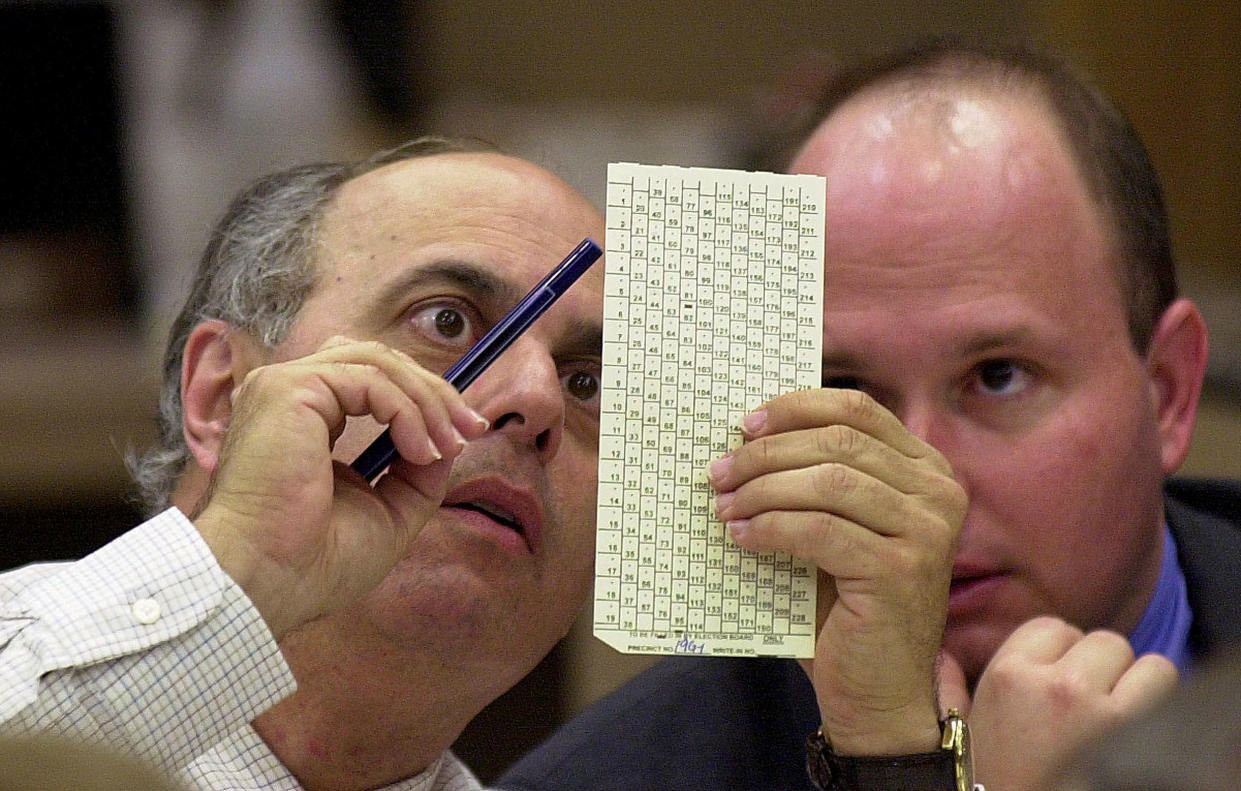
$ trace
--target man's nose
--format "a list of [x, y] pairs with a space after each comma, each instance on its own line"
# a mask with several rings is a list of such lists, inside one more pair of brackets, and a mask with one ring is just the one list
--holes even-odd
[[544, 463], [553, 459], [559, 448], [563, 432], [565, 403], [556, 363], [544, 344], [534, 338], [522, 337], [503, 352], [467, 391], [467, 399], [476, 410], [491, 422], [492, 430], [504, 433], [517, 445], [532, 447]]

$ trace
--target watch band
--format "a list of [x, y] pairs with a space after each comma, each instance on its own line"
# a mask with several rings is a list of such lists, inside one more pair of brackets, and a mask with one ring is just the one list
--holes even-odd
[[950, 751], [942, 750], [925, 753], [897, 756], [836, 756], [820, 732], [807, 737], [807, 769], [812, 781], [823, 791], [957, 791], [954, 755]]
[[941, 724], [942, 735], [941, 748], [931, 752], [897, 756], [837, 756], [821, 729], [807, 737], [807, 772], [812, 782], [823, 791], [971, 791], [975, 789], [968, 726], [956, 710], [951, 710]]

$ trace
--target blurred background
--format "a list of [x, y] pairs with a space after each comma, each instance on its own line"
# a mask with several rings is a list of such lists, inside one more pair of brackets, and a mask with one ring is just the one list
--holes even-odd
[[[38, 559], [79, 557], [138, 521], [121, 458], [151, 441], [162, 340], [211, 226], [236, 191], [262, 172], [307, 160], [365, 155], [422, 133], [477, 135], [556, 171], [601, 205], [608, 161], [748, 167], [772, 121], [796, 106], [835, 63], [938, 32], [1024, 35], [1072, 57], [1118, 100], [1147, 142], [1166, 189], [1184, 291], [1201, 302], [1212, 333], [1212, 358], [1189, 473], [1241, 477], [1241, 148], [1241, 68], [1232, 50], [1241, 38], [1241, 4], [1163, 0], [980, 3], [959, 1], [658, 0], [592, 4], [568, 0], [139, 0], [38, 2], [0, 1], [0, 148], [6, 160], [0, 179], [0, 569]], [[529, 679], [483, 714], [457, 747], [486, 780], [562, 720], [647, 663], [593, 642], [587, 618]]]

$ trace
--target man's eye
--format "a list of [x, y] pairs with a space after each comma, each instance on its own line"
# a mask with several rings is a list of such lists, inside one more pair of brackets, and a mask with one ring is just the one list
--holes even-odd
[[415, 327], [423, 336], [440, 343], [448, 343], [452, 345], [467, 346], [472, 342], [474, 334], [471, 321], [464, 312], [455, 307], [442, 304], [435, 304], [415, 309], [412, 314], [411, 321]]
[[563, 387], [568, 394], [580, 401], [589, 403], [599, 396], [600, 382], [598, 375], [594, 372], [586, 370], [577, 369], [567, 373], [562, 376]]
[[435, 326], [438, 332], [446, 337], [456, 338], [465, 330], [466, 322], [463, 316], [459, 312], [446, 308], [437, 312], [434, 318]]
[[860, 378], [851, 376], [825, 376], [822, 380], [822, 388], [861, 390], [865, 389], [864, 384]]
[[1021, 365], [1009, 360], [995, 360], [982, 363], [976, 368], [976, 376], [982, 390], [991, 394], [1003, 396], [1015, 395], [1027, 388], [1030, 382], [1030, 375]]

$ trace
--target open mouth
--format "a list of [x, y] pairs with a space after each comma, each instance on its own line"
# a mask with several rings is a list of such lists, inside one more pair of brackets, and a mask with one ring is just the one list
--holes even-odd
[[512, 513], [497, 505], [487, 502], [463, 502], [453, 504], [452, 507], [478, 512], [524, 536], [525, 530]]
[[457, 502], [445, 502], [444, 506], [461, 511], [470, 512], [482, 516], [490, 523], [512, 531], [519, 539], [520, 546], [527, 552], [534, 553], [532, 537], [526, 527], [516, 514], [504, 507], [492, 501], [484, 499], [476, 499]]
[[969, 584], [969, 583], [988, 578], [991, 574], [981, 573], [956, 574], [952, 577], [951, 582], [953, 586]]
[[995, 573], [970, 572], [960, 573], [951, 579], [949, 594], [949, 612], [962, 613], [984, 605], [989, 595], [994, 592], [1003, 579], [1003, 575]]
[[499, 476], [480, 476], [466, 481], [452, 488], [443, 501], [443, 507], [456, 511], [459, 517], [484, 534], [489, 534], [502, 545], [519, 554], [538, 554], [543, 524], [542, 510], [537, 499], [524, 488], [509, 483]]

